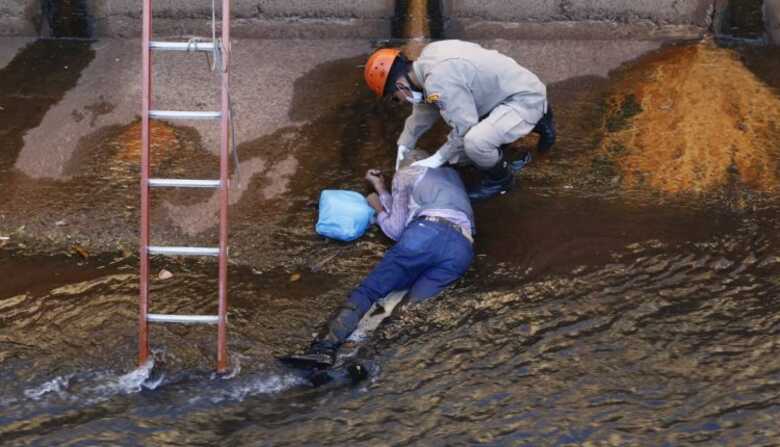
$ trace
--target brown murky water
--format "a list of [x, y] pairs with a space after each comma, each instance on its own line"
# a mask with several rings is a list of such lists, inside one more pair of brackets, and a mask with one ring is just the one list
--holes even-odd
[[[358, 354], [373, 374], [362, 385], [313, 390], [273, 361], [273, 356], [301, 347], [390, 244], [375, 229], [354, 245], [320, 240], [312, 232], [317, 194], [326, 186], [363, 190], [362, 173], [370, 167], [392, 168], [394, 143], [407, 110], [375, 101], [361, 84], [358, 58], [328, 63], [297, 81], [291, 116], [308, 122], [242, 145], [242, 160], [263, 160], [265, 171], [251, 179], [231, 215], [236, 264], [230, 268], [230, 345], [234, 373], [223, 379], [212, 374], [215, 339], [213, 327], [154, 327], [155, 367], [134, 370], [138, 279], [133, 244], [137, 198], [135, 124], [102, 130], [88, 139], [69, 169], [70, 181], [38, 182], [13, 174], [0, 183], [14, 201], [0, 203], [4, 229], [27, 225], [0, 243], [0, 278], [0, 318], [0, 442], [4, 445], [475, 445], [780, 445], [780, 364], [777, 341], [780, 329], [780, 223], [777, 193], [740, 182], [693, 196], [622, 186], [621, 165], [601, 154], [612, 98], [624, 79], [578, 78], [550, 86], [562, 137], [551, 156], [537, 158], [522, 174], [517, 192], [477, 206], [477, 260], [464, 279], [434, 302], [399, 310]], [[156, 312], [211, 313], [216, 305], [215, 263], [154, 259], [152, 271], [170, 270], [174, 277], [152, 281], [152, 309]], [[153, 130], [163, 143], [154, 149], [158, 170], [172, 173], [210, 168], [214, 158], [203, 154], [194, 131], [158, 124]], [[778, 59], [767, 61], [759, 48], [738, 52], [761, 82], [766, 102], [776, 98]], [[188, 192], [154, 196], [157, 221], [171, 219], [167, 203], [184, 206], [208, 200]], [[653, 60], [669, 61], [692, 49], [669, 48], [626, 69], [630, 72], [652, 72]], [[154, 234], [171, 240], [204, 239], [209, 233], [190, 236], [172, 227]], [[316, 111], [307, 99], [326, 82], [333, 86]], [[49, 236], [61, 254], [53, 257], [34, 254]], [[446, 131], [440, 126], [422, 145], [433, 148]], [[518, 151], [534, 147], [531, 137], [516, 144]], [[188, 157], [166, 157], [170, 146]]]

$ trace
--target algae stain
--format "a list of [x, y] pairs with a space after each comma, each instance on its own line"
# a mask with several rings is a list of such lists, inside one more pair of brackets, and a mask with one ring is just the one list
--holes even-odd
[[608, 132], [616, 132], [624, 129], [628, 127], [632, 118], [642, 112], [641, 104], [638, 102], [635, 94], [629, 94], [621, 98], [613, 98], [613, 102], [617, 101], [619, 105], [606, 108], [612, 112], [607, 117], [606, 125]]
[[89, 6], [87, 0], [41, 0], [41, 11], [52, 38], [90, 38], [94, 33], [94, 17], [88, 13]]
[[764, 22], [762, 9], [764, 0], [729, 0], [728, 6], [725, 12], [725, 16], [721, 26], [721, 32], [728, 35], [747, 38], [756, 38], [761, 37], [764, 33]]

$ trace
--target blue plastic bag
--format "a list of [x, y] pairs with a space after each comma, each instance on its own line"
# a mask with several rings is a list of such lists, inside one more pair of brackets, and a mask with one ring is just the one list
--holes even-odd
[[352, 241], [362, 236], [373, 221], [375, 211], [368, 203], [364, 196], [354, 191], [340, 190], [323, 190], [320, 196], [319, 205], [319, 215], [315, 229], [318, 234], [326, 237], [344, 241]]

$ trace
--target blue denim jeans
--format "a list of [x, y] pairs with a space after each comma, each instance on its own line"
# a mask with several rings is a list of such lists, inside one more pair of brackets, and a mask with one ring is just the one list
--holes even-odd
[[474, 256], [471, 244], [464, 236], [450, 226], [440, 223], [417, 219], [408, 225], [397, 244], [388, 250], [380, 262], [355, 290], [351, 293], [344, 311], [330, 324], [330, 339], [342, 341], [356, 328], [358, 323], [374, 302], [393, 291], [409, 289], [409, 296], [412, 301], [419, 301], [433, 297], [462, 276], [467, 270]]

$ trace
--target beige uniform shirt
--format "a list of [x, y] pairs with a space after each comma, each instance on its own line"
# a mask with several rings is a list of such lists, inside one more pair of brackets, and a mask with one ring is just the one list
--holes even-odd
[[498, 105], [504, 103], [513, 108], [525, 120], [533, 124], [542, 118], [546, 108], [546, 88], [536, 75], [519, 65], [512, 59], [496, 51], [483, 48], [477, 44], [455, 40], [447, 40], [428, 44], [413, 65], [414, 73], [424, 86], [425, 103], [414, 105], [412, 114], [406, 120], [404, 129], [397, 144], [413, 148], [420, 137], [433, 126], [440, 115], [452, 129], [446, 142], [439, 150], [445, 159], [456, 158], [463, 150], [463, 138], [467, 132]]

